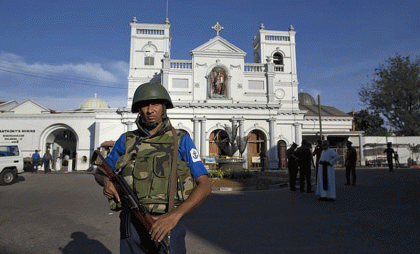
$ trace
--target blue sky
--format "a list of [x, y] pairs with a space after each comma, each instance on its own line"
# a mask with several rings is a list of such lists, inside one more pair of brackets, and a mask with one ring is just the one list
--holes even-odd
[[[345, 112], [365, 108], [359, 101], [358, 91], [362, 85], [370, 82], [374, 77], [374, 71], [389, 58], [398, 54], [416, 57], [420, 55], [420, 1], [415, 0], [405, 1], [325, 1], [309, 0], [305, 1], [223, 0], [205, 1], [169, 0], [168, 14], [171, 25], [172, 44], [171, 58], [190, 60], [189, 52], [215, 36], [215, 32], [211, 28], [218, 20], [225, 29], [219, 33], [224, 38], [247, 53], [245, 62], [252, 62], [252, 40], [262, 22], [267, 30], [286, 31], [291, 24], [295, 27], [299, 89], [314, 96], [321, 95], [322, 104], [333, 106]], [[163, 23], [166, 17], [166, 0], [88, 0], [55, 1], [37, 0], [0, 0], [0, 101], [31, 99], [51, 109], [59, 110], [79, 108], [82, 102], [96, 93], [98, 97], [107, 101], [112, 108], [126, 106], [130, 40], [130, 21], [135, 15], [139, 23]]]

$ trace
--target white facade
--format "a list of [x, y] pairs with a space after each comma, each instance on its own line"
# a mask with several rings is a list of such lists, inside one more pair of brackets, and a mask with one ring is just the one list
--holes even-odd
[[[303, 134], [314, 136], [319, 130], [319, 126], [312, 117], [305, 117], [306, 111], [299, 109], [298, 90], [298, 82], [296, 66], [296, 53], [295, 32], [292, 26], [286, 31], [278, 31], [266, 30], [262, 23], [252, 42], [253, 46], [254, 63], [245, 63], [245, 52], [220, 36], [220, 31], [224, 29], [218, 22], [212, 27], [216, 35], [207, 42], [190, 51], [191, 60], [171, 60], [170, 27], [168, 20], [163, 24], [150, 24], [138, 23], [134, 17], [131, 26], [131, 48], [128, 95], [126, 112], [130, 110], [134, 91], [140, 85], [151, 80], [159, 81], [169, 92], [175, 108], [168, 111], [173, 125], [189, 132], [203, 157], [211, 155], [210, 147], [214, 140], [212, 134], [226, 126], [240, 125], [238, 136], [242, 137], [257, 133], [263, 138], [262, 152], [259, 148], [246, 150], [245, 157], [249, 161], [263, 153], [267, 155], [269, 168], [277, 168], [279, 164], [278, 144], [288, 146], [293, 142], [301, 143]], [[348, 115], [339, 117], [329, 116], [323, 119], [331, 122], [324, 127], [332, 135], [349, 134], [352, 126], [352, 117]], [[135, 116], [128, 117], [133, 121]]]
[[[52, 111], [30, 100], [26, 100], [25, 102], [18, 104], [0, 114], [0, 142], [18, 142], [24, 157], [31, 157], [35, 150], [39, 150], [42, 157], [46, 150], [49, 150], [55, 159], [53, 169], [58, 170], [62, 166], [56, 163], [59, 156], [63, 157], [63, 153], [69, 154], [71, 159], [69, 169], [86, 170], [89, 166], [89, 159], [92, 155], [92, 151], [99, 147], [102, 142], [109, 140], [115, 140], [126, 130], [124, 125], [121, 124], [121, 116], [117, 114], [115, 109], [104, 108], [71, 110], [67, 111], [57, 112]], [[98, 100], [100, 105], [104, 101]], [[11, 103], [5, 103], [6, 106]]]
[[413, 153], [409, 146], [415, 146], [420, 144], [420, 137], [416, 136], [411, 136], [407, 137], [403, 136], [364, 136], [359, 138], [355, 137], [351, 137], [350, 139], [355, 147], [362, 147], [363, 153], [361, 157], [361, 165], [374, 165], [379, 166], [386, 163], [386, 153], [383, 152], [387, 147], [387, 143], [392, 143], [392, 147], [397, 154], [398, 152], [399, 163], [404, 166], [413, 166], [411, 164], [420, 165], [420, 153]]
[[[132, 96], [138, 86], [151, 80], [159, 81], [168, 91], [175, 107], [167, 112], [174, 127], [186, 130], [193, 139], [202, 157], [224, 155], [214, 142], [219, 131], [231, 127], [238, 126], [238, 137], [249, 137], [247, 147], [243, 156], [247, 159], [246, 167], [255, 167], [254, 161], [258, 164], [261, 156], [265, 156], [266, 167], [276, 168], [285, 166], [285, 149], [293, 142], [300, 144], [303, 138], [315, 138], [319, 133], [319, 117], [314, 114], [314, 102], [302, 107], [298, 93], [298, 78], [296, 66], [296, 53], [295, 32], [292, 26], [286, 31], [266, 30], [262, 24], [254, 37], [249, 39], [253, 44], [254, 63], [245, 63], [246, 53], [220, 36], [223, 27], [217, 22], [213, 28], [216, 36], [203, 44], [190, 51], [191, 59], [183, 60], [171, 60], [171, 38], [169, 20], [162, 24], [149, 24], [139, 23], [133, 18], [131, 29], [130, 67], [128, 76], [127, 107], [116, 109], [110, 109], [105, 102], [95, 98], [87, 100], [80, 109], [57, 112], [52, 111], [30, 100], [20, 103], [13, 101], [0, 104], [0, 142], [18, 142], [25, 156], [29, 158], [37, 148], [43, 154], [47, 148], [51, 150], [54, 157], [58, 156], [65, 152], [71, 155], [75, 169], [82, 170], [87, 169], [90, 164], [86, 160], [103, 141], [114, 141], [125, 131], [134, 129], [136, 115], [131, 113]], [[342, 136], [346, 138], [362, 134], [351, 132], [352, 117], [330, 107], [324, 107], [322, 114], [322, 125], [324, 136]]]

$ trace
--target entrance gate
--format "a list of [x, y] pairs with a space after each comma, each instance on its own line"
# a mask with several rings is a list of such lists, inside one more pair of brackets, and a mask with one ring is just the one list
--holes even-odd
[[248, 168], [260, 168], [267, 167], [266, 145], [267, 141], [266, 136], [262, 131], [258, 130], [254, 130], [249, 134], [248, 145]]

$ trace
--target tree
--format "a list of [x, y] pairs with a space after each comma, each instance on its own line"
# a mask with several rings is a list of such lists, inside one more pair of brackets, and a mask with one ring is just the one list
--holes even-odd
[[387, 130], [384, 126], [383, 128], [384, 121], [379, 115], [375, 114], [370, 114], [368, 110], [365, 109], [358, 112], [354, 115], [354, 118], [356, 131], [364, 131], [366, 136], [386, 136], [387, 134]]
[[411, 136], [420, 135], [420, 59], [411, 61], [410, 56], [404, 56], [397, 55], [396, 57], [387, 59], [386, 64], [381, 65], [375, 71], [376, 78], [372, 80], [371, 84], [364, 85], [359, 92], [360, 97], [362, 102], [366, 103], [375, 114], [384, 116], [388, 120], [390, 125], [396, 132], [399, 135]]

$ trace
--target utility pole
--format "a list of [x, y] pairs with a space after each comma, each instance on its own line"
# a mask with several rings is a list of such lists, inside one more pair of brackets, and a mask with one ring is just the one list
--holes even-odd
[[320, 95], [318, 95], [318, 109], [319, 121], [320, 135], [320, 139], [323, 140], [322, 129], [321, 111], [321, 102]]

